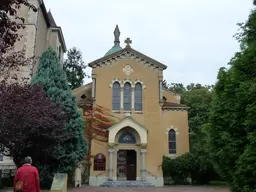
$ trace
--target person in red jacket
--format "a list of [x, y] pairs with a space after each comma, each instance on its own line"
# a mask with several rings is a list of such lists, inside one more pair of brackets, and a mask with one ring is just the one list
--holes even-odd
[[32, 166], [32, 158], [30, 157], [26, 157], [24, 161], [26, 163], [16, 171], [16, 174], [14, 180], [14, 192], [17, 192], [15, 188], [17, 182], [22, 181], [23, 181], [23, 188], [22, 192], [40, 192], [40, 187], [39, 176], [38, 171], [36, 167]]

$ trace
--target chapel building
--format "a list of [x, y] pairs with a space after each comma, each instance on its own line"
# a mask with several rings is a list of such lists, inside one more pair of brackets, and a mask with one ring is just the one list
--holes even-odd
[[129, 37], [125, 41], [126, 45], [123, 49], [120, 45], [120, 32], [117, 25], [114, 32], [114, 46], [102, 57], [88, 64], [92, 69], [92, 83], [83, 86], [73, 90], [77, 103], [80, 107], [84, 105], [85, 93], [90, 88], [90, 95], [93, 105], [102, 106], [112, 111], [112, 114], [118, 117], [118, 121], [108, 128], [108, 138], [106, 142], [101, 142], [97, 140], [92, 140], [91, 147], [92, 164], [90, 171], [89, 184], [92, 186], [99, 186], [109, 180], [119, 180], [123, 181], [132, 180], [145, 180], [151, 183], [155, 186], [164, 186], [164, 180], [161, 166], [163, 156], [168, 156], [174, 158], [189, 151], [188, 115], [187, 111], [188, 107], [179, 103], [182, 98], [178, 95], [162, 88], [163, 72], [167, 66], [139, 52], [131, 47], [132, 42]]

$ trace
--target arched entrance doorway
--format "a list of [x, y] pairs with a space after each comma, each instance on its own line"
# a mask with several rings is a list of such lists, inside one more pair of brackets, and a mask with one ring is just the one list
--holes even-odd
[[148, 130], [141, 125], [135, 121], [129, 116], [127, 116], [122, 120], [108, 129], [109, 133], [108, 143], [109, 149], [108, 148], [109, 154], [109, 180], [145, 180], [146, 173], [145, 158], [147, 142], [147, 134]]
[[117, 133], [116, 138], [116, 143], [118, 143], [117, 150], [117, 161], [116, 166], [117, 164], [116, 172], [117, 180], [136, 180], [137, 176], [137, 168], [139, 167], [136, 148], [137, 150], [138, 146], [139, 142], [140, 144], [140, 139], [139, 135], [136, 131], [129, 127], [127, 127], [122, 129]]

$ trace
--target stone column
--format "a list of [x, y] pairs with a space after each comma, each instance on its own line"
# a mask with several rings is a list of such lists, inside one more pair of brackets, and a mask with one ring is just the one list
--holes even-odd
[[162, 80], [159, 80], [159, 98], [160, 96], [159, 101], [161, 101], [163, 97], [162, 94]]
[[131, 102], [131, 109], [134, 110], [135, 110], [135, 94], [134, 90], [135, 92], [135, 88], [133, 85], [132, 89], [132, 93], [131, 98], [132, 96], [131, 100], [132, 104]]
[[122, 87], [121, 86], [121, 91], [120, 98], [121, 96], [120, 101], [120, 109], [123, 110], [123, 106], [124, 96], [124, 91], [123, 93], [124, 88]]
[[141, 169], [141, 180], [146, 180], [146, 168], [145, 155], [147, 151], [147, 149], [141, 149], [141, 155], [142, 159], [141, 157], [142, 161], [141, 164], [142, 162], [141, 166], [142, 164]]
[[92, 95], [92, 99], [95, 99], [96, 93], [95, 95], [96, 91], [96, 74], [92, 74], [92, 90], [91, 95], [92, 93], [91, 97]]
[[113, 157], [114, 149], [109, 148], [111, 149], [107, 150], [109, 151], [109, 170], [108, 168], [109, 174], [109, 180], [113, 180]]
[[93, 100], [95, 97], [95, 78], [93, 78], [92, 81], [92, 93], [91, 91], [92, 95]]

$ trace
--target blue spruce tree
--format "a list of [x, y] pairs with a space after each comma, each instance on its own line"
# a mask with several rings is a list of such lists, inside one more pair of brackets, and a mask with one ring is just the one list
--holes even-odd
[[65, 129], [70, 133], [70, 137], [64, 144], [60, 146], [56, 146], [55, 155], [57, 162], [54, 162], [50, 165], [42, 165], [42, 173], [39, 175], [42, 177], [41, 184], [48, 188], [52, 182], [52, 178], [54, 173], [70, 173], [77, 164], [80, 161], [84, 158], [87, 150], [87, 144], [83, 134], [84, 124], [83, 119], [79, 110], [75, 102], [75, 99], [72, 95], [72, 93], [67, 81], [67, 78], [64, 71], [60, 68], [60, 62], [55, 51], [50, 47], [41, 56], [39, 64], [37, 73], [32, 79], [31, 83], [36, 84], [43, 85], [48, 95], [52, 101], [59, 104], [63, 109], [67, 116]]

